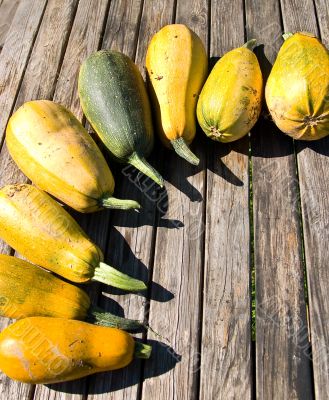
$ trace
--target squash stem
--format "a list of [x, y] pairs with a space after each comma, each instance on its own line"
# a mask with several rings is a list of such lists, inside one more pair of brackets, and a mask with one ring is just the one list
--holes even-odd
[[95, 268], [94, 276], [92, 279], [117, 288], [129, 291], [139, 291], [147, 289], [147, 287], [143, 281], [133, 278], [102, 262], [100, 262], [98, 267]]
[[131, 209], [138, 209], [140, 208], [140, 204], [138, 202], [131, 200], [122, 199], [118, 199], [113, 197], [103, 197], [100, 201], [101, 206], [105, 208], [116, 209], [126, 210]]
[[130, 157], [128, 160], [128, 164], [129, 163], [146, 175], [154, 181], [161, 187], [163, 187], [163, 179], [161, 175], [146, 161], [144, 157], [139, 156], [135, 151]]
[[135, 350], [134, 354], [136, 358], [149, 359], [152, 351], [152, 347], [149, 345], [139, 342], [135, 342]]
[[255, 39], [251, 39], [245, 43], [242, 47], [244, 47], [252, 51], [253, 51], [255, 47], [257, 44], [257, 40]]
[[89, 311], [89, 321], [97, 325], [101, 325], [106, 326], [113, 327], [129, 331], [133, 331], [140, 330], [147, 327], [141, 321], [129, 319], [117, 316], [111, 313], [105, 311], [98, 307], [92, 307]]
[[288, 32], [286, 34], [285, 32], [282, 36], [284, 40], [286, 40], [294, 35], [292, 34], [294, 33]]
[[190, 163], [194, 165], [198, 165], [200, 161], [198, 157], [192, 152], [186, 143], [183, 137], [170, 141], [175, 151], [178, 155], [186, 160]]

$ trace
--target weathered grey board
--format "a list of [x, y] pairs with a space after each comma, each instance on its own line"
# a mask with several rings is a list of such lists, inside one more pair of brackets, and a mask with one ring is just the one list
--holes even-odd
[[[311, 333], [313, 367], [315, 395], [317, 399], [324, 399], [329, 397], [329, 330], [328, 326], [329, 314], [329, 282], [328, 261], [329, 253], [328, 246], [324, 245], [328, 240], [328, 226], [329, 216], [328, 205], [329, 197], [328, 193], [329, 165], [329, 140], [327, 138], [318, 142], [308, 143], [295, 142], [297, 155], [303, 222], [305, 255], [309, 293], [309, 309]], [[314, 11], [314, 4], [312, 0], [304, 1], [302, 13], [296, 12], [296, 2], [291, 0], [282, 1], [283, 21], [285, 31], [305, 31], [310, 32], [318, 36], [321, 31], [324, 41], [327, 45], [329, 40], [328, 31], [328, 21], [324, 21], [322, 12], [328, 7], [328, 3], [324, 1], [317, 1], [320, 29], [319, 33], [318, 29], [316, 15]], [[313, 68], [317, 68], [316, 63]]]
[[[253, 132], [251, 149], [252, 159], [253, 202], [254, 222], [254, 247], [256, 275], [256, 377], [257, 399], [312, 399], [311, 386], [311, 375], [308, 357], [308, 330], [304, 297], [301, 235], [298, 208], [298, 186], [293, 145], [292, 140], [280, 133], [266, 117]], [[254, 37], [262, 44], [257, 52], [266, 78], [270, 68], [282, 43], [279, 5], [277, 1], [262, 2], [257, 0], [248, 0], [246, 4], [247, 34], [249, 38]]]
[[[108, 0], [103, 0], [93, 4], [88, 0], [80, 0], [70, 34], [67, 46], [57, 82], [53, 98], [56, 101], [67, 106], [79, 119], [82, 119], [82, 112], [79, 104], [77, 90], [77, 76], [80, 64], [90, 54], [98, 49], [107, 15], [108, 7]], [[80, 380], [59, 385], [50, 385], [48, 386], [38, 385], [35, 392], [35, 399], [53, 399], [60, 400], [69, 398], [75, 400], [85, 398], [88, 390], [88, 382], [86, 378]], [[105, 250], [106, 244], [107, 226], [109, 221], [108, 214], [95, 214], [91, 217], [90, 215], [80, 215], [76, 212], [74, 216], [94, 241], [99, 245], [102, 250]], [[97, 297], [95, 286], [94, 284], [94, 291], [90, 290], [91, 297]]]
[[[312, 399], [327, 399], [329, 395], [328, 319], [329, 314], [327, 258], [328, 196], [328, 139], [313, 143], [295, 143], [277, 130], [265, 112], [250, 136], [231, 145], [222, 145], [209, 141], [200, 130], [192, 147], [201, 159], [200, 167], [192, 167], [157, 142], [150, 160], [166, 178], [166, 190], [162, 191], [134, 171], [109, 161], [116, 178], [116, 197], [137, 199], [143, 206], [141, 212], [105, 211], [91, 215], [73, 215], [105, 253], [105, 260], [130, 274], [151, 282], [146, 294], [123, 294], [104, 285], [90, 285], [89, 292], [93, 300], [106, 309], [133, 318], [146, 319], [155, 330], [163, 335], [162, 339], [151, 332], [135, 335], [153, 343], [153, 358], [146, 362], [136, 361], [128, 368], [113, 373], [101, 374], [67, 384], [37, 387], [16, 383], [0, 374], [0, 399], [71, 400], [94, 399], [205, 399]], [[122, 51], [135, 59], [143, 75], [146, 49], [152, 35], [164, 25], [172, 22], [185, 23], [198, 33], [208, 47], [210, 57], [216, 57], [254, 37], [264, 44], [256, 50], [266, 76], [282, 42], [281, 32], [301, 30], [320, 34], [324, 43], [329, 44], [329, 6], [327, 0], [269, 0], [265, 2], [258, 0], [191, 0], [137, 0], [54, 0], [0, 0], [0, 142], [3, 143], [5, 126], [12, 111], [28, 100], [38, 98], [53, 98], [69, 107], [79, 118], [83, 118], [77, 94], [77, 77], [80, 64], [91, 53], [100, 48], [110, 48]], [[0, 154], [0, 185], [27, 180], [10, 159], [7, 149], [3, 144]], [[250, 266], [254, 261], [256, 272], [256, 334], [255, 355], [251, 341], [251, 303]], [[309, 331], [304, 292], [303, 237], [308, 285], [310, 325]], [[249, 214], [249, 143], [251, 147], [253, 220]], [[0, 253], [13, 251], [0, 241]], [[8, 320], [0, 319], [0, 330], [7, 326]], [[313, 363], [310, 353], [309, 335], [312, 343]]]
[[[51, 95], [57, 75], [57, 70], [58, 66], [61, 61], [61, 54], [66, 44], [65, 39], [66, 35], [70, 30], [77, 0], [66, 0], [59, 9], [56, 0], [49, 0], [29, 61], [17, 97], [15, 109], [20, 106], [23, 102], [31, 99], [48, 97]], [[23, 182], [27, 181], [26, 177], [19, 171], [15, 164], [10, 158], [5, 143], [2, 147], [0, 155], [0, 169], [2, 172], [0, 179], [0, 186], [11, 183]], [[33, 394], [34, 389], [32, 386], [15, 383], [1, 375], [0, 389], [1, 393], [0, 397], [4, 399], [9, 398], [29, 399]], [[20, 46], [28, 47], [27, 40], [30, 40], [30, 46], [33, 46], [33, 37], [22, 39], [23, 43], [15, 42], [17, 47], [10, 50], [14, 53], [17, 52], [19, 54], [22, 50]], [[55, 38], [49, 28], [53, 23], [55, 25], [62, 24], [63, 34], [60, 38]], [[1, 242], [1, 253], [9, 253], [10, 249], [5, 243]], [[6, 319], [1, 319], [1, 330], [10, 322]], [[15, 19], [12, 26], [12, 35], [14, 38], [15, 26]], [[21, 14], [20, 9], [24, 2], [21, 3], [16, 13]], [[7, 42], [1, 55], [2, 56], [6, 50]], [[27, 12], [25, 4], [24, 12]], [[48, 45], [51, 50], [47, 49]]]
[[[250, 399], [252, 390], [251, 337], [249, 246], [249, 208], [248, 148], [249, 142], [248, 137], [231, 145], [211, 143], [208, 153], [205, 256], [202, 340], [201, 349], [201, 370], [200, 399], [218, 399], [239, 398]], [[216, 58], [228, 51], [243, 44], [244, 40], [243, 17], [243, 1], [216, 1], [211, 3], [210, 40], [210, 57]], [[233, 31], [231, 23], [233, 19], [236, 25]]]
[[0, 53], [6, 38], [7, 33], [9, 29], [17, 8], [19, 4], [20, 0], [2, 0], [4, 1], [0, 1]]
[[[145, 363], [142, 399], [162, 398], [193, 399], [198, 398], [198, 385], [200, 354], [200, 310], [202, 287], [204, 226], [203, 221], [205, 200], [205, 163], [206, 155], [202, 150], [199, 138], [196, 138], [198, 147], [191, 145], [200, 159], [200, 165], [196, 167], [189, 164], [171, 150], [163, 150], [162, 161], [166, 167], [161, 171], [166, 181], [166, 192], [160, 192], [164, 199], [158, 202], [159, 217], [165, 214], [165, 219], [176, 220], [172, 226], [163, 223], [158, 218], [158, 226], [156, 235], [153, 274], [153, 283], [151, 289], [151, 299], [149, 317], [149, 322], [153, 329], [163, 334], [165, 338], [162, 348], [155, 347], [156, 352], [150, 362]], [[208, 35], [207, 25], [208, 19], [208, 1], [194, 1], [188, 2], [178, 1], [176, 10], [168, 9], [166, 14], [167, 23], [173, 22], [186, 24], [199, 35], [207, 49]], [[158, 299], [159, 285], [173, 293]], [[154, 25], [148, 29], [151, 35], [160, 27]], [[150, 333], [147, 337], [156, 340], [156, 336]], [[164, 19], [161, 24], [166, 23]]]
[[[139, 213], [132, 211], [120, 211], [111, 213], [111, 223], [108, 228], [106, 259], [109, 264], [118, 266], [123, 271], [147, 282], [149, 261], [152, 253], [151, 246], [144, 246], [152, 237], [152, 229], [154, 217], [149, 223], [145, 223], [145, 214], [150, 213], [152, 219], [152, 212], [145, 201], [143, 193], [125, 177], [122, 171], [125, 165], [116, 165], [112, 162], [115, 172], [116, 183], [115, 196], [122, 198], [130, 198], [135, 199], [141, 203], [143, 208]], [[102, 48], [111, 49], [121, 51], [134, 59], [136, 53], [140, 19], [143, 5], [142, 1], [125, 0], [111, 3], [103, 40]], [[142, 362], [136, 359], [128, 368], [111, 373], [99, 374], [89, 381], [89, 394], [88, 399], [133, 399], [138, 398]], [[125, 294], [112, 290], [104, 285], [102, 289], [106, 295], [110, 295], [111, 299], [101, 296], [99, 302], [100, 306], [112, 312], [121, 314], [127, 317], [142, 320], [144, 319], [145, 305], [145, 297], [138, 294]]]
[[2, 144], [4, 135], [5, 127], [10, 114], [15, 103], [16, 95], [24, 73], [24, 69], [28, 61], [31, 49], [41, 21], [46, 2], [46, 0], [23, 0], [20, 4], [17, 10], [9, 31], [7, 32], [6, 41], [1, 52], [0, 65], [0, 107], [1, 111], [0, 130], [0, 144]]

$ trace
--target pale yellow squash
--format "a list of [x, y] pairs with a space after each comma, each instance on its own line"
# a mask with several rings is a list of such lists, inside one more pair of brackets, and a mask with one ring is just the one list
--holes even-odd
[[134, 201], [117, 199], [112, 196], [114, 189], [114, 179], [105, 159], [96, 144], [77, 118], [68, 110], [61, 105], [47, 100], [37, 100], [25, 103], [13, 114], [9, 121], [6, 132], [6, 140], [8, 149], [12, 157], [18, 166], [30, 180], [40, 188], [46, 191], [76, 210], [82, 212], [93, 212], [107, 207], [120, 209], [139, 208], [139, 204]]
[[200, 38], [186, 26], [181, 24], [166, 25], [153, 36], [148, 48], [146, 58], [146, 66], [152, 103], [156, 117], [156, 129], [162, 141], [166, 146], [173, 147], [177, 153], [191, 163], [197, 165], [200, 161], [191, 151], [188, 146], [195, 137], [196, 129], [196, 117], [195, 113], [198, 96], [207, 75], [207, 55], [203, 44]]
[[232, 50], [225, 54], [216, 64], [212, 70], [203, 88], [198, 101], [197, 110], [197, 116], [199, 124], [207, 136], [216, 141], [225, 142], [231, 142], [239, 139], [247, 134], [257, 121], [261, 111], [261, 104], [263, 88], [263, 82], [261, 70], [256, 56], [252, 50], [255, 44], [255, 40], [251, 40], [243, 46]]
[[279, 52], [267, 82], [265, 92], [267, 105], [273, 119], [278, 128], [295, 139], [308, 140], [315, 140], [329, 135], [329, 53], [325, 46], [312, 34], [300, 32], [295, 34], [283, 35], [286, 39]]

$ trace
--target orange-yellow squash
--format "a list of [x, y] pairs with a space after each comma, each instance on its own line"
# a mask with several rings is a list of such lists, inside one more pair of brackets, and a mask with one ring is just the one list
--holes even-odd
[[4, 240], [13, 248], [30, 261], [45, 268], [74, 282], [81, 283], [96, 280], [125, 290], [141, 290], [146, 288], [145, 284], [141, 281], [134, 279], [103, 263], [103, 255], [100, 249], [90, 239], [71, 216], [54, 200], [47, 194], [34, 186], [26, 184], [4, 186], [0, 191], [0, 237]]
[[52, 317], [56, 317], [70, 319], [87, 320], [96, 324], [115, 327], [127, 330], [132, 330], [139, 329], [144, 326], [141, 322], [122, 318], [97, 308], [91, 307], [90, 299], [86, 292], [79, 288], [62, 280], [45, 270], [16, 257], [0, 254], [0, 315], [8, 318], [19, 319], [35, 316]]
[[28, 178], [36, 185], [79, 212], [93, 212], [103, 208], [136, 209], [140, 207], [136, 201], [116, 199], [112, 196], [114, 189], [114, 178], [101, 152], [87, 131], [72, 113], [61, 105], [47, 100], [37, 100], [24, 103], [10, 118], [6, 131], [6, 141], [9, 152], [16, 163]]
[[41, 383], [46, 384], [73, 380], [96, 373], [122, 368], [128, 365], [135, 356], [141, 358], [149, 358], [152, 349], [149, 345], [138, 343], [127, 333], [115, 328], [97, 326], [79, 321], [59, 318], [37, 317], [31, 317], [15, 322], [0, 333], [0, 369], [12, 379], [31, 384]]
[[146, 65], [152, 104], [155, 111], [158, 132], [162, 141], [166, 146], [173, 147], [176, 153], [194, 165], [198, 164], [199, 160], [191, 151], [188, 146], [195, 137], [196, 129], [196, 118], [195, 114], [197, 99], [207, 75], [207, 55], [203, 44], [200, 38], [186, 26], [181, 24], [166, 25], [153, 36], [148, 48], [146, 58]]
[[259, 117], [261, 110], [261, 102], [263, 93], [263, 82], [261, 70], [256, 56], [252, 50], [256, 43], [255, 40], [250, 40], [243, 46], [232, 50], [225, 54], [216, 64], [212, 70], [202, 90], [198, 100], [197, 111], [197, 116], [199, 124], [207, 136], [216, 141], [225, 142], [231, 142], [239, 139], [247, 134], [254, 125]]
[[279, 52], [268, 79], [265, 92], [268, 109], [276, 125], [282, 131], [295, 139], [308, 140], [316, 140], [324, 137], [329, 134], [329, 53], [325, 46], [312, 34], [300, 32], [295, 34], [288, 34], [284, 35], [285, 40]]

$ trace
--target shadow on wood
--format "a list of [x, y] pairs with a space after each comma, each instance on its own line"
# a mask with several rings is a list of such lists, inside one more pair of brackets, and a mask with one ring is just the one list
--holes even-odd
[[[149, 360], [143, 360], [135, 359], [128, 367], [116, 371], [97, 374], [97, 384], [94, 384], [96, 380], [92, 377], [70, 382], [59, 384], [45, 385], [52, 390], [65, 393], [83, 395], [87, 393], [89, 394], [97, 394], [108, 393], [120, 390], [130, 386], [140, 384], [141, 381], [164, 374], [174, 368], [177, 363], [181, 361], [181, 356], [174, 351], [174, 349], [160, 341], [150, 340], [146, 342], [152, 346], [152, 354]], [[148, 368], [146, 373], [141, 377], [143, 369], [141, 364], [144, 362], [147, 363], [153, 363], [154, 367], [152, 368]]]
[[[136, 278], [146, 280], [149, 274], [149, 270], [143, 262], [134, 255], [124, 237], [117, 229], [113, 228], [111, 231], [111, 239], [112, 243], [116, 243], [116, 248], [108, 257], [105, 262], [118, 268], [120, 271]], [[169, 291], [159, 284], [154, 282], [152, 282], [152, 292], [151, 300], [162, 302], [167, 302], [174, 298], [173, 293]], [[127, 294], [127, 292], [108, 286], [102, 285], [104, 286], [102, 291], [109, 294], [120, 295]], [[138, 293], [145, 298], [148, 295], [147, 291]]]
[[329, 136], [319, 140], [311, 141], [295, 141], [295, 144], [297, 153], [301, 152], [302, 151], [307, 148], [317, 153], [325, 156], [329, 156]]

